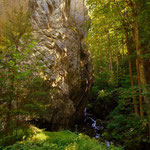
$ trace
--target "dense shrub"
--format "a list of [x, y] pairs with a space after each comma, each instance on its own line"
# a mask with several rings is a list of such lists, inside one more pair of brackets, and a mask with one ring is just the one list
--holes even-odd
[[3, 148], [3, 150], [11, 150], [15, 149], [24, 150], [29, 150], [27, 149], [34, 150], [124, 150], [120, 147], [115, 147], [113, 146], [108, 148], [103, 144], [102, 143], [100, 144], [97, 140], [93, 139], [90, 139], [88, 136], [80, 134], [78, 135], [69, 131], [53, 132], [46, 132], [40, 131], [39, 133], [35, 135], [31, 138], [26, 141], [23, 141], [19, 143], [14, 144], [14, 145]]

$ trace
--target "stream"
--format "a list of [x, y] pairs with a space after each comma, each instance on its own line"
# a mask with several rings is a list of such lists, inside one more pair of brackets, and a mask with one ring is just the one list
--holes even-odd
[[[93, 129], [95, 133], [95, 138], [100, 138], [101, 136], [101, 134], [100, 134], [103, 129], [104, 131], [104, 127], [97, 124], [97, 121], [93, 118], [95, 117], [92, 117], [89, 113], [88, 115], [87, 109], [85, 106], [84, 113], [84, 119], [85, 125], [86, 123], [88, 127], [90, 125]], [[110, 146], [114, 143], [106, 140], [105, 139], [105, 143], [108, 148]]]
[[85, 117], [84, 122], [86, 122], [88, 125], [89, 123], [88, 119], [89, 120], [91, 120], [92, 124], [91, 123], [93, 130], [94, 128], [95, 134], [95, 138], [99, 138], [100, 136], [99, 130], [103, 127], [98, 126], [96, 120], [95, 120], [91, 117], [90, 116], [87, 112], [87, 108], [85, 108], [84, 111], [84, 119]]

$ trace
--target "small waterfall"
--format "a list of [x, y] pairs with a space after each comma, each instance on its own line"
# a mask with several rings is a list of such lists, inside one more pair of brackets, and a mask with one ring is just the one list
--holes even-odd
[[84, 119], [85, 117], [84, 122], [86, 122], [87, 118], [87, 108], [85, 106], [84, 113]]
[[102, 128], [99, 126], [97, 126], [97, 124], [96, 120], [95, 120], [91, 117], [89, 116], [87, 112], [87, 108], [85, 108], [84, 111], [84, 118], [85, 116], [84, 122], [86, 122], [88, 118], [89, 119], [92, 121], [92, 128], [94, 129], [96, 136], [95, 134], [95, 138], [99, 138], [100, 136], [101, 135], [97, 132]]
[[[86, 124], [90, 124], [86, 121], [90, 120], [92, 123], [91, 125], [93, 129], [95, 132], [95, 138], [99, 138], [101, 135], [99, 132], [99, 131], [104, 129], [104, 127], [102, 126], [98, 126], [96, 120], [95, 120], [87, 113], [87, 109], [85, 106], [84, 113], [84, 122], [86, 122], [88, 123]], [[110, 142], [106, 140], [105, 139], [105, 143], [107, 147], [111, 146], [113, 143], [114, 142]]]
[[114, 142], [105, 141], [106, 146], [109, 147], [114, 144], [112, 143]]

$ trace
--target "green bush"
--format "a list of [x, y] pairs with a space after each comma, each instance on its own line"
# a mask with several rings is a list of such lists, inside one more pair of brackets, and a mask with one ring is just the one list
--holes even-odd
[[33, 150], [124, 150], [120, 147], [117, 147], [113, 146], [108, 148], [103, 144], [101, 142], [101, 144], [95, 139], [90, 139], [88, 136], [81, 134], [78, 135], [69, 131], [53, 132], [48, 132], [40, 131], [40, 132], [32, 137], [25, 141], [20, 142], [15, 144], [14, 145], [3, 148], [3, 150], [30, 150], [28, 149]]
[[41, 76], [36, 73], [39, 71], [43, 71], [43, 67], [39, 66], [39, 62], [29, 61], [30, 56], [33, 54], [33, 49], [36, 45], [36, 41], [32, 35], [32, 28], [30, 20], [30, 16], [29, 12], [24, 12], [22, 6], [18, 10], [14, 10], [8, 17], [5, 23], [0, 22], [0, 27], [1, 25], [0, 32], [0, 145], [7, 145], [12, 144], [19, 140], [21, 140], [24, 134], [28, 134], [28, 130], [29, 126], [26, 122], [27, 118], [40, 117], [38, 116], [45, 112], [45, 111], [48, 106], [45, 101], [49, 101], [50, 96], [49, 95], [49, 86], [45, 80]]

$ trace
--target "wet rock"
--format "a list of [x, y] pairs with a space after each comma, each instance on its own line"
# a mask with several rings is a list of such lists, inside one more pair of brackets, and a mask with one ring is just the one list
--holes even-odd
[[90, 136], [91, 137], [95, 137], [96, 135], [95, 130], [94, 132], [93, 128], [86, 128], [86, 131], [85, 129], [84, 134]]

